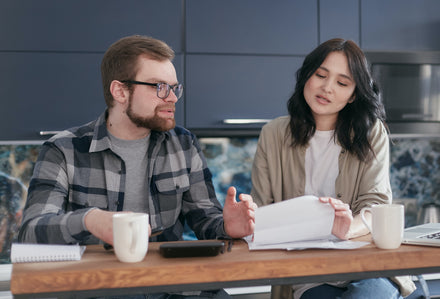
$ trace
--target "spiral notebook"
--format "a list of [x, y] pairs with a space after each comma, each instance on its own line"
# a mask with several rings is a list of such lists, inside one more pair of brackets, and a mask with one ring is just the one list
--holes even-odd
[[86, 248], [85, 246], [75, 245], [66, 245], [44, 244], [35, 244], [13, 243], [11, 247], [11, 263], [38, 262], [68, 261], [75, 261], [80, 260]]

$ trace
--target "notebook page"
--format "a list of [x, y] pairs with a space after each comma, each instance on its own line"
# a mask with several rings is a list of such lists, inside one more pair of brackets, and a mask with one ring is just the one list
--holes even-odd
[[11, 247], [11, 263], [34, 262], [41, 262], [64, 261], [69, 261], [80, 260], [84, 251], [85, 251], [86, 246], [72, 245], [66, 245], [44, 244], [33, 244], [13, 243]]

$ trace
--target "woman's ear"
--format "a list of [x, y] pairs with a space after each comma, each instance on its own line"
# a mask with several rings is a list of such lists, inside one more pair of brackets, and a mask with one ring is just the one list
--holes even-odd
[[117, 80], [113, 80], [110, 85], [110, 91], [115, 101], [121, 104], [127, 103], [129, 95], [129, 92], [125, 84]]
[[355, 99], [355, 97], [356, 97], [354, 93], [353, 94], [348, 101], [348, 103], [353, 103]]

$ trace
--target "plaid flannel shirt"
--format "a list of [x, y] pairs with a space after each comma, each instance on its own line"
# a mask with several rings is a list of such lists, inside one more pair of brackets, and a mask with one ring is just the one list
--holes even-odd
[[[70, 244], [74, 243], [87, 244], [95, 244], [100, 241], [88, 232], [84, 224], [84, 215], [93, 208], [111, 211], [121, 211], [123, 207], [126, 173], [124, 161], [112, 151], [106, 126], [107, 111], [96, 120], [83, 126], [61, 132], [43, 144], [30, 184], [19, 237], [20, 242]], [[149, 187], [149, 210], [150, 222], [153, 232], [159, 230], [164, 232], [158, 236], [154, 237], [150, 241], [163, 241], [182, 240], [185, 220], [199, 239], [212, 239], [226, 236], [223, 226], [222, 208], [216, 197], [209, 170], [199, 144], [195, 136], [187, 130], [178, 126], [174, 129], [166, 132], [152, 131], [148, 151], [148, 176], [145, 182]]]

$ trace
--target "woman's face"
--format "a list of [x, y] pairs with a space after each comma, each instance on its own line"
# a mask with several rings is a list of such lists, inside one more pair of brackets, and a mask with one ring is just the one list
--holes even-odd
[[354, 92], [356, 85], [349, 70], [347, 59], [343, 52], [336, 51], [329, 54], [321, 65], [307, 81], [304, 88], [304, 97], [311, 110], [315, 120], [317, 130], [333, 130], [336, 123], [338, 114], [346, 105], [354, 100]]

